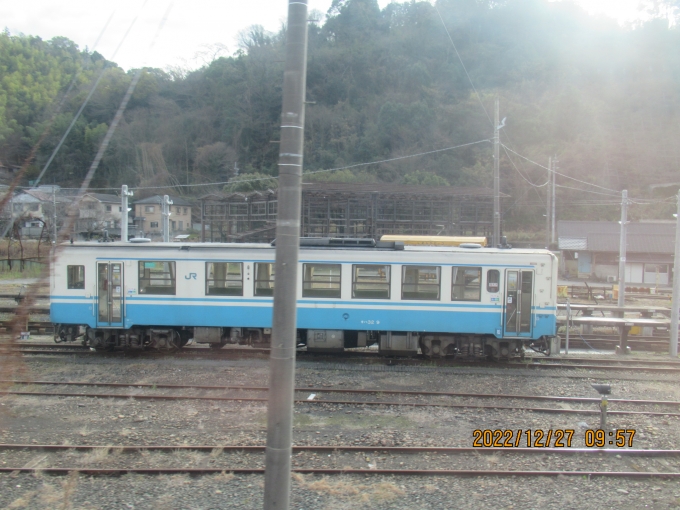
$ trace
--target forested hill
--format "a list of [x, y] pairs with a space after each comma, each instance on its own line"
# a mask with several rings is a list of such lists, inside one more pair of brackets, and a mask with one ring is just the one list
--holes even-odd
[[[595, 187], [557, 176], [560, 218], [615, 218], [619, 209], [601, 204], [619, 201], [610, 190], [629, 189], [632, 196], [650, 197], [649, 184], [680, 182], [680, 32], [661, 17], [634, 28], [621, 28], [612, 21], [593, 18], [568, 3], [539, 0], [437, 0], [436, 7], [428, 2], [392, 3], [380, 11], [376, 0], [335, 0], [328, 14], [309, 26], [306, 130], [305, 172], [402, 157], [493, 138], [493, 100], [498, 93], [504, 125], [501, 135], [501, 190], [508, 195], [505, 220], [511, 224], [543, 223], [545, 187], [548, 172], [508, 150], [546, 166], [550, 155], [558, 155], [560, 173], [601, 186]], [[166, 186], [171, 193], [199, 196], [209, 189], [171, 186], [226, 181], [238, 171], [238, 179], [276, 175], [282, 86], [284, 33], [272, 34], [253, 26], [242, 35], [239, 51], [192, 72], [146, 69], [93, 182], [93, 186]], [[78, 187], [135, 72], [127, 73], [98, 54], [84, 51], [65, 38], [48, 40], [6, 33], [0, 35], [0, 163], [20, 166], [56, 115], [25, 181], [35, 179], [103, 69], [104, 77], [42, 182]], [[493, 146], [488, 141], [432, 154], [310, 176], [306, 180], [492, 186]], [[665, 215], [667, 211], [652, 206], [632, 215]], [[570, 190], [580, 187], [594, 193]]]

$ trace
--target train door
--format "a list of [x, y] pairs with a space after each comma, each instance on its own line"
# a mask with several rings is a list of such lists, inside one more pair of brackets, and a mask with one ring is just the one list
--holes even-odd
[[534, 274], [533, 270], [506, 270], [506, 277], [505, 303], [504, 328], [504, 336], [516, 337], [517, 336], [531, 336], [532, 330], [532, 305]]
[[97, 302], [98, 306], [97, 317], [97, 327], [123, 327], [123, 267], [122, 263], [112, 262], [98, 262], [97, 269]]

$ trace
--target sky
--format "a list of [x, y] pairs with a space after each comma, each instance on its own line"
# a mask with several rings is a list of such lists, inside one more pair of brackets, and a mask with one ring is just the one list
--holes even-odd
[[[79, 47], [97, 51], [126, 70], [143, 66], [166, 68], [196, 69], [210, 62], [216, 56], [233, 54], [238, 48], [238, 34], [256, 23], [271, 31], [277, 31], [286, 19], [288, 2], [284, 0], [247, 0], [243, 2], [207, 0], [117, 0], [113, 3], [94, 0], [68, 0], [61, 2], [50, 0], [23, 0], [19, 2], [0, 1], [0, 29], [7, 28], [12, 35], [21, 33], [40, 37], [45, 40], [58, 36], [64, 36], [75, 42]], [[591, 14], [609, 16], [623, 23], [636, 19], [639, 0], [574, 0]], [[308, 0], [309, 9], [326, 13], [333, 0]], [[384, 7], [392, 0], [378, 0], [380, 7]], [[161, 20], [165, 18], [165, 24], [159, 32]]]

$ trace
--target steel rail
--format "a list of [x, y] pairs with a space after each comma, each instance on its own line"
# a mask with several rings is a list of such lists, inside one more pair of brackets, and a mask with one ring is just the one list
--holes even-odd
[[[573, 369], [596, 370], [610, 371], [614, 370], [623, 371], [640, 371], [649, 372], [672, 373], [680, 373], [680, 367], [662, 367], [654, 366], [628, 365], [617, 366], [609, 365], [599, 365], [568, 363], [509, 363], [501, 365], [497, 365], [501, 368], [506, 368], [547, 369]], [[645, 363], [639, 361], [635, 360], [639, 363]]]
[[[335, 452], [362, 453], [378, 452], [396, 454], [416, 454], [425, 453], [449, 455], [464, 454], [490, 454], [505, 453], [509, 454], [570, 455], [584, 454], [589, 455], [615, 455], [639, 457], [671, 457], [680, 456], [680, 450], [617, 448], [580, 448], [528, 447], [507, 448], [495, 447], [405, 447], [338, 445], [294, 445], [292, 449], [294, 453], [314, 452], [331, 453]], [[28, 444], [0, 444], [0, 450], [62, 451], [72, 450], [79, 451], [109, 450], [122, 453], [141, 451], [159, 451], [163, 452], [194, 451], [213, 452], [218, 449], [227, 452], [260, 453], [265, 452], [266, 446], [248, 445], [243, 446], [235, 445], [120, 445], [50, 445]]]
[[[364, 388], [358, 389], [299, 387], [294, 390], [297, 392], [321, 394], [325, 393], [358, 394], [375, 394], [419, 396], [487, 398], [534, 400], [582, 403], [600, 403], [602, 399], [595, 397], [581, 397], [505, 394], [433, 391], [398, 390], [380, 389], [375, 388], [371, 389]], [[66, 381], [18, 380], [0, 380], [0, 384], [69, 386], [133, 388], [172, 389], [194, 389], [211, 391], [230, 390], [255, 391], [269, 391], [267, 386], [215, 385], [187, 385], [156, 383], [117, 383]], [[625, 399], [610, 398], [608, 403], [621, 403], [643, 405], [680, 406], [680, 401]]]
[[[499, 368], [528, 369], [582, 369], [586, 370], [621, 371], [629, 370], [649, 372], [671, 373], [680, 372], [680, 363], [668, 362], [653, 360], [603, 360], [610, 365], [600, 365], [577, 363], [570, 363], [568, 359], [563, 359], [558, 362], [553, 362], [551, 358], [530, 358], [530, 360], [537, 359], [548, 361], [539, 363], [527, 362], [511, 362], [494, 364], [493, 366]], [[103, 354], [113, 354], [162, 355], [164, 352], [140, 351], [103, 351], [94, 351], [74, 346], [64, 346], [58, 344], [46, 350], [42, 349], [33, 349], [28, 344], [24, 344], [19, 347], [19, 352], [26, 354], [46, 354], [53, 355], [82, 353], [89, 355], [96, 352]], [[411, 366], [423, 363], [436, 363], [440, 366], [450, 367], [465, 366], [484, 366], [483, 362], [473, 363], [463, 362], [459, 360], [412, 358], [400, 359], [380, 358], [360, 353], [372, 361], [385, 362], [391, 365], [407, 365]], [[269, 352], [269, 350], [261, 348], [255, 349], [231, 349], [220, 351], [210, 350], [202, 348], [187, 348], [171, 352], [175, 354], [184, 354], [189, 353], [193, 355], [210, 354], [211, 358], [223, 358], [235, 353], [242, 354], [260, 354]], [[645, 366], [640, 364], [653, 364], [674, 365], [678, 366]], [[584, 358], [582, 360], [595, 361], [600, 361], [599, 359], [591, 360]], [[342, 357], [333, 357], [337, 360], [342, 360]], [[63, 346], [67, 350], [59, 350]], [[322, 356], [330, 356], [330, 354], [322, 354]], [[303, 354], [303, 350], [297, 354]]]
[[[394, 475], [417, 476], [447, 476], [470, 477], [477, 476], [511, 477], [516, 476], [528, 477], [547, 476], [551, 477], [566, 476], [650, 479], [654, 478], [663, 479], [680, 479], [680, 472], [634, 472], [612, 471], [607, 472], [593, 471], [540, 471], [486, 470], [454, 470], [362, 469], [301, 468], [292, 468], [290, 472], [302, 474], [341, 475]], [[52, 468], [0, 467], [0, 473], [27, 473], [36, 474], [69, 475], [75, 473], [91, 476], [118, 476], [128, 474], [144, 474], [148, 475], [179, 474], [201, 475], [226, 473], [235, 474], [264, 474], [264, 468], [119, 468], [99, 469], [74, 467], [70, 468]]]
[[[497, 405], [491, 406], [484, 406], [464, 404], [440, 403], [426, 403], [416, 402], [408, 403], [384, 401], [362, 401], [294, 399], [295, 404], [324, 404], [370, 406], [424, 407], [459, 408], [491, 410], [517, 410], [558, 414], [577, 414], [600, 415], [600, 410], [574, 409], [563, 409], [532, 407], [502, 406]], [[78, 393], [32, 392], [10, 391], [0, 391], [0, 395], [31, 396], [66, 397], [105, 398], [146, 400], [195, 400], [241, 402], [267, 402], [268, 398], [241, 397], [201, 396], [167, 395], [114, 394]], [[609, 410], [607, 415], [640, 415], [649, 416], [680, 417], [680, 413], [645, 411], [613, 411]]]
[[[654, 360], [628, 359], [593, 357], [571, 357], [565, 358], [537, 357], [533, 356], [525, 358], [520, 364], [553, 364], [561, 362], [578, 363], [594, 362], [614, 365], [618, 364], [622, 366], [638, 363], [661, 366], [673, 366], [680, 367], [680, 361], [664, 360]], [[30, 343], [21, 341], [17, 343], [21, 348], [50, 349], [64, 349], [88, 351], [89, 347], [71, 343]], [[199, 347], [183, 347], [180, 352], [192, 352], [199, 351], [204, 354], [208, 352], [212, 355], [218, 353], [268, 353], [270, 349], [262, 348], [233, 348], [217, 351]], [[306, 351], [298, 351], [299, 354], [322, 357], [329, 356], [340, 359], [344, 355], [351, 358], [364, 356], [372, 358], [377, 357], [379, 353], [362, 353], [348, 352], [334, 355], [330, 353], [306, 353]], [[440, 358], [444, 361], [461, 363], [461, 360]], [[156, 351], [137, 351], [132, 350], [123, 352], [153, 353]], [[434, 360], [418, 357], [415, 361]], [[120, 351], [99, 351], [103, 352], [118, 352]], [[390, 358], [379, 358], [387, 360]]]

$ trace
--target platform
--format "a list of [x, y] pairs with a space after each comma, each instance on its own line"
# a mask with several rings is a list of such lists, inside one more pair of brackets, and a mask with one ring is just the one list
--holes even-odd
[[[618, 327], [620, 336], [620, 346], [621, 352], [625, 354], [627, 351], [627, 345], [628, 335], [632, 327], [637, 326], [645, 328], [648, 327], [670, 327], [670, 319], [656, 319], [644, 317], [634, 318], [612, 317], [572, 316], [569, 322], [573, 325], [583, 325], [592, 328], [592, 326], [603, 326]], [[559, 317], [557, 321], [559, 325], [566, 325], [567, 321], [567, 317]]]
[[[627, 306], [621, 307], [614, 305], [570, 304], [569, 306], [572, 312], [580, 312], [584, 316], [591, 316], [597, 312], [608, 312], [614, 315], [621, 316], [626, 313], [638, 313], [643, 317], [651, 317], [657, 313], [670, 317], [671, 312], [670, 308], [662, 307], [636, 306]], [[557, 306], [558, 311], [566, 311], [567, 306], [566, 303], [559, 303]]]

